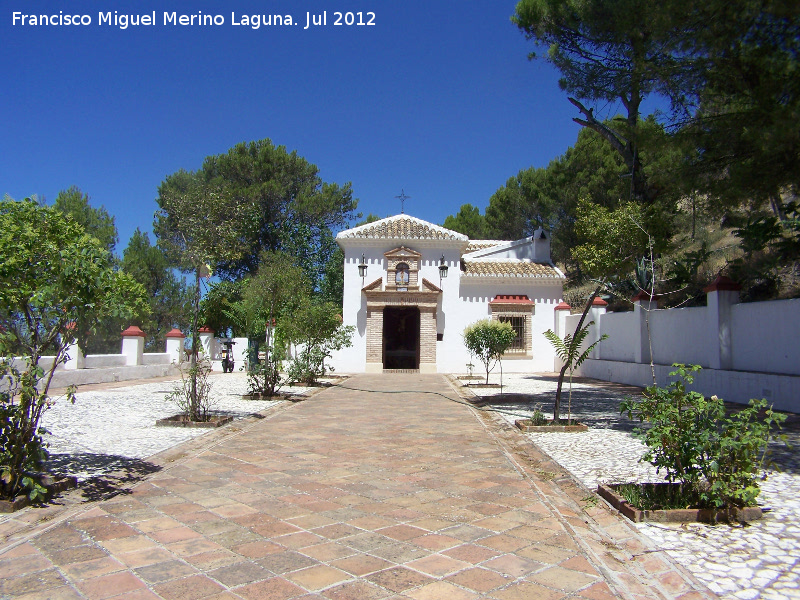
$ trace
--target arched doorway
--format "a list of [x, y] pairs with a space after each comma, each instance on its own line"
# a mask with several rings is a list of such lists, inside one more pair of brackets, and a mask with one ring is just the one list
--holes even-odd
[[383, 311], [383, 369], [418, 369], [420, 353], [420, 311], [418, 307], [404, 307], [386, 306]]

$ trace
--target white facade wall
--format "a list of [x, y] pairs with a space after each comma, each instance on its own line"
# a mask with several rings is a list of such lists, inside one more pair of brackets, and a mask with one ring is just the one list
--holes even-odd
[[[796, 299], [746, 304], [735, 303], [735, 299], [715, 291], [708, 294], [709, 306], [684, 309], [657, 310], [650, 313], [652, 343], [657, 384], [662, 386], [668, 384], [672, 363], [699, 364], [705, 368], [695, 376], [693, 389], [709, 396], [715, 394], [728, 401], [746, 403], [752, 398], [766, 398], [777, 409], [800, 413], [800, 300]], [[647, 345], [647, 339], [635, 312], [602, 315], [594, 329], [596, 335], [609, 334], [609, 338], [600, 344], [599, 355], [587, 360], [577, 371], [580, 375], [639, 386], [652, 385], [653, 381], [648, 355], [644, 352], [638, 357], [629, 350], [638, 344]], [[567, 317], [567, 331], [573, 331], [579, 315]], [[719, 367], [729, 354], [732, 358], [729, 366]]]
[[[609, 339], [605, 340], [599, 344], [598, 349], [600, 358], [608, 360], [625, 361], [634, 361], [635, 332], [633, 326], [634, 312], [624, 312], [622, 313], [607, 313], [601, 316], [600, 323], [602, 333], [609, 335]], [[572, 334], [581, 315], [574, 315], [575, 318], [568, 318], [567, 332]]]
[[[674, 357], [681, 355], [683, 364], [698, 364], [706, 368], [711, 367], [710, 358], [714, 349], [707, 331], [708, 309], [704, 307], [666, 309], [650, 311], [650, 329], [652, 342], [654, 362], [660, 364], [671, 364], [675, 362]], [[610, 337], [608, 342], [612, 341]]]
[[[337, 372], [357, 373], [366, 369], [367, 338], [367, 300], [361, 289], [381, 277], [383, 287], [387, 284], [387, 261], [384, 254], [402, 245], [421, 254], [418, 282], [424, 278], [443, 289], [437, 312], [437, 333], [442, 335], [442, 340], [436, 343], [437, 371], [441, 373], [466, 372], [470, 357], [463, 343], [462, 334], [467, 325], [492, 316], [489, 302], [499, 294], [515, 294], [526, 295], [535, 302], [532, 318], [532, 352], [528, 358], [506, 357], [503, 362], [504, 371], [515, 372], [552, 371], [554, 352], [542, 333], [555, 327], [554, 307], [561, 301], [562, 280], [545, 280], [541, 283], [529, 278], [498, 278], [491, 280], [471, 281], [461, 273], [460, 263], [462, 243], [438, 240], [412, 240], [404, 242], [396, 240], [365, 240], [365, 245], [345, 246], [344, 277], [343, 325], [354, 325], [353, 346], [336, 353], [330, 362]], [[442, 254], [449, 269], [448, 276], [440, 279], [439, 266]], [[366, 276], [362, 279], [358, 274], [358, 266], [363, 258], [368, 266]]]
[[732, 305], [731, 310], [731, 335], [733, 340], [732, 369], [800, 375], [800, 299], [784, 300]]
[[[354, 325], [356, 330], [352, 340], [354, 345], [335, 354], [330, 363], [336, 371], [349, 373], [364, 372], [366, 363], [367, 300], [361, 289], [381, 277], [383, 287], [387, 282], [387, 259], [383, 254], [400, 246], [401, 242], [381, 239], [381, 243], [368, 246], [345, 247], [344, 274], [343, 325]], [[451, 299], [458, 297], [458, 286], [460, 271], [460, 252], [457, 247], [445, 248], [438, 246], [432, 247], [428, 241], [420, 239], [419, 243], [409, 242], [404, 246], [422, 254], [418, 279], [420, 284], [423, 278], [438, 286], [443, 290], [442, 301], [437, 311], [437, 321], [438, 333], [443, 333], [446, 326], [443, 313], [450, 314], [455, 305]], [[443, 254], [449, 268], [448, 277], [439, 279], [439, 263]], [[362, 259], [362, 252], [368, 266], [366, 276], [362, 279], [358, 274], [358, 267]], [[439, 351], [441, 341], [437, 345], [437, 361], [440, 356]], [[447, 335], [453, 335], [448, 329]]]
[[[697, 391], [707, 396], [715, 395], [727, 401], [746, 405], [752, 398], [764, 398], [778, 410], [800, 413], [800, 377], [756, 372], [704, 369], [695, 374], [694, 385], [688, 386], [689, 390]], [[644, 387], [652, 385], [653, 381], [650, 365], [606, 360], [596, 360], [588, 359], [576, 370], [576, 374], [586, 377]], [[675, 369], [668, 365], [655, 365], [656, 381], [659, 386], [665, 386], [675, 378], [668, 375]]]
[[[127, 365], [127, 357], [122, 354], [104, 354], [102, 355], [87, 355], [85, 358], [85, 367], [90, 369], [116, 367]], [[147, 355], [143, 353], [143, 359]]]
[[[463, 331], [469, 325], [480, 319], [490, 318], [492, 313], [489, 303], [499, 294], [526, 295], [534, 302], [531, 323], [531, 351], [528, 357], [504, 356], [502, 369], [506, 372], [535, 372], [552, 371], [553, 367], [554, 353], [552, 347], [543, 334], [546, 330], [555, 328], [555, 306], [560, 303], [562, 290], [560, 283], [534, 285], [529, 282], [509, 283], [507, 279], [495, 282], [472, 282], [465, 278], [461, 282], [459, 296], [451, 301], [447, 323], [449, 331], [442, 342], [438, 342], [437, 353], [438, 371], [444, 373], [465, 372], [470, 356], [463, 343]], [[447, 348], [439, 350], [448, 341]], [[457, 342], [452, 339], [455, 334]], [[481, 367], [473, 360], [477, 367]]]

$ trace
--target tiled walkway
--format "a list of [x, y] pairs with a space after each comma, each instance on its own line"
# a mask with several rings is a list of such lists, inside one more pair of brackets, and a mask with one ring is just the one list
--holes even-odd
[[634, 528], [612, 513], [500, 420], [458, 402], [459, 397], [442, 376], [399, 375], [357, 376], [302, 403], [279, 407], [233, 432], [215, 432], [154, 461], [164, 467], [126, 494], [102, 501], [45, 509], [47, 520], [29, 518], [31, 527], [8, 533], [0, 554], [0, 598], [249, 599], [315, 598], [364, 600], [398, 598], [462, 600], [474, 598], [515, 599], [707, 598], [712, 596], [638, 536]]

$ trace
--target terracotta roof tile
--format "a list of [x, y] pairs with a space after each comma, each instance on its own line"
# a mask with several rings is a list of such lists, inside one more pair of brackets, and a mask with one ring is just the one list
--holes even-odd
[[563, 276], [551, 265], [525, 261], [506, 260], [500, 261], [481, 260], [479, 261], [464, 261], [464, 269], [466, 277], [529, 277], [552, 278], [560, 278]]
[[535, 303], [531, 301], [527, 295], [505, 295], [497, 294], [494, 299], [490, 301], [489, 305], [509, 304], [513, 304], [532, 305]]
[[398, 215], [344, 231], [338, 234], [337, 238], [362, 238], [385, 239], [421, 239], [466, 241], [468, 238], [462, 234], [444, 228], [408, 215]]
[[466, 254], [480, 250], [493, 247], [507, 242], [496, 240], [470, 240], [468, 245], [464, 252]]

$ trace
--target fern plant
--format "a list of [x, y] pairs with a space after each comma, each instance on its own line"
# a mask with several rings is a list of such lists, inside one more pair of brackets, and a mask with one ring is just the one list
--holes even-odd
[[[571, 399], [573, 372], [584, 362], [595, 347], [602, 341], [608, 338], [608, 334], [604, 334], [592, 344], [581, 351], [581, 347], [588, 335], [590, 326], [595, 322], [591, 321], [572, 334], [566, 334], [563, 339], [551, 330], [547, 330], [544, 335], [552, 344], [559, 359], [567, 366], [569, 374], [568, 417], [567, 424], [571, 423]], [[560, 377], [556, 394], [556, 398], [560, 400], [563, 381]], [[559, 420], [558, 403], [556, 403], [553, 420], [556, 424]]]

